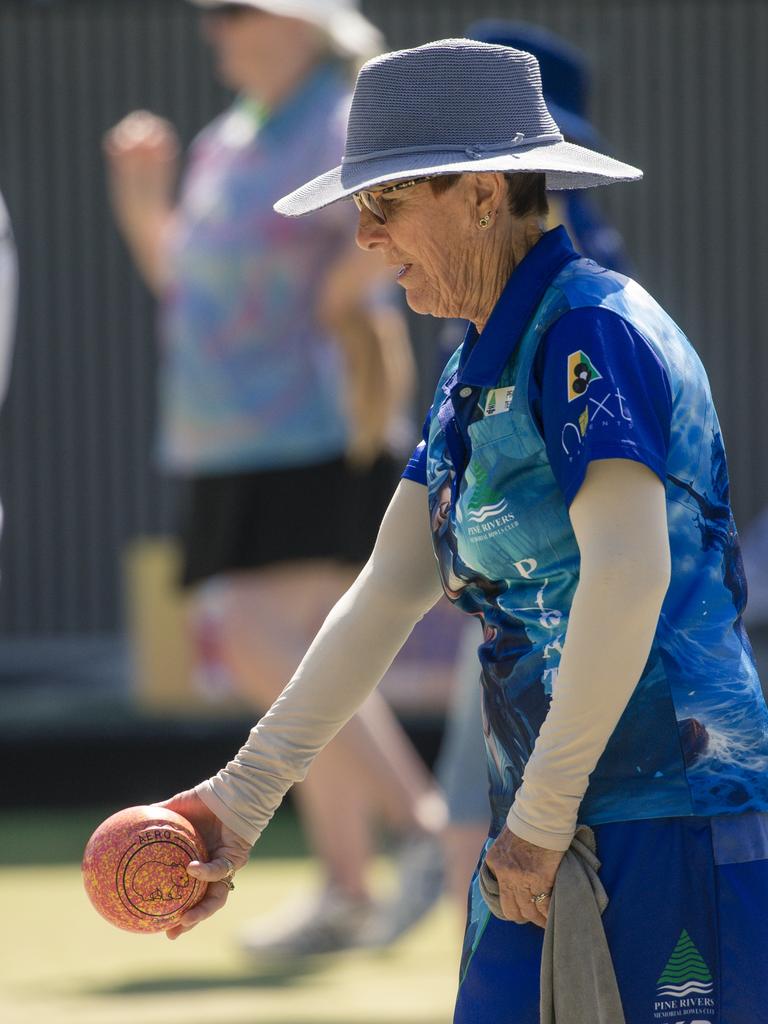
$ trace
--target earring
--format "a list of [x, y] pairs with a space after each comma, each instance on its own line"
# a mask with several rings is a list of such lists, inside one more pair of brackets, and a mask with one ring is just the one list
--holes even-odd
[[478, 223], [480, 228], [484, 230], [488, 228], [491, 222], [491, 213], [489, 212], [480, 219]]

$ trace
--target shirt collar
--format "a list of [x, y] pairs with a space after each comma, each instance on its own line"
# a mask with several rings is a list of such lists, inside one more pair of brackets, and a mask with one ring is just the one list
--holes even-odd
[[466, 333], [458, 374], [458, 383], [490, 388], [497, 382], [504, 366], [515, 349], [548, 288], [563, 267], [578, 256], [564, 227], [560, 226], [545, 233], [514, 270], [480, 335], [472, 324]]

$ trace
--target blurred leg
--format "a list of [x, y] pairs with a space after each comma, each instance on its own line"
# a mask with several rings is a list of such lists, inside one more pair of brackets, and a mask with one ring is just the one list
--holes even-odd
[[457, 656], [454, 687], [445, 733], [436, 769], [437, 778], [444, 792], [448, 807], [449, 823], [443, 834], [447, 879], [450, 894], [463, 915], [465, 911], [467, 889], [488, 834], [489, 816], [487, 764], [483, 733], [477, 648], [481, 633], [476, 622], [468, 622], [465, 626]]
[[443, 847], [445, 852], [447, 892], [462, 916], [466, 913], [467, 892], [488, 834], [487, 823], [474, 823], [460, 824], [450, 823], [443, 834]]
[[346, 771], [343, 762], [329, 746], [316, 759], [305, 781], [294, 787], [293, 793], [309, 843], [325, 869], [327, 884], [353, 899], [368, 899], [366, 871], [371, 855], [371, 833], [370, 810], [362, 782], [352, 773]]

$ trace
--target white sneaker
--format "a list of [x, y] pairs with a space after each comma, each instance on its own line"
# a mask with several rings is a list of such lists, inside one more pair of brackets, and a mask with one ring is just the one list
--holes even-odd
[[396, 864], [398, 876], [398, 886], [395, 896], [389, 901], [379, 904], [372, 909], [368, 922], [361, 931], [359, 941], [362, 946], [381, 947], [391, 944], [414, 926], [430, 911], [443, 893], [445, 872], [442, 845], [438, 838], [430, 835], [420, 835], [403, 842], [396, 854]]
[[368, 900], [353, 899], [333, 887], [328, 887], [312, 898], [305, 897], [251, 922], [240, 935], [240, 946], [250, 956], [302, 957], [345, 950], [357, 946], [361, 932], [368, 923], [372, 912], [372, 903]]

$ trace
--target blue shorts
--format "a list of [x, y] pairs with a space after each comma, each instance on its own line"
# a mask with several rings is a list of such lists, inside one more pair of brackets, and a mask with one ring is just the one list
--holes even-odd
[[[603, 883], [611, 900], [602, 919], [613, 960], [627, 1024], [760, 1024], [768, 1021], [768, 813], [753, 813], [715, 818], [675, 818], [607, 824], [594, 827]], [[474, 953], [466, 954], [453, 1024], [539, 1024], [539, 978], [543, 931], [537, 927], [500, 921], [492, 916], [475, 931]]]

